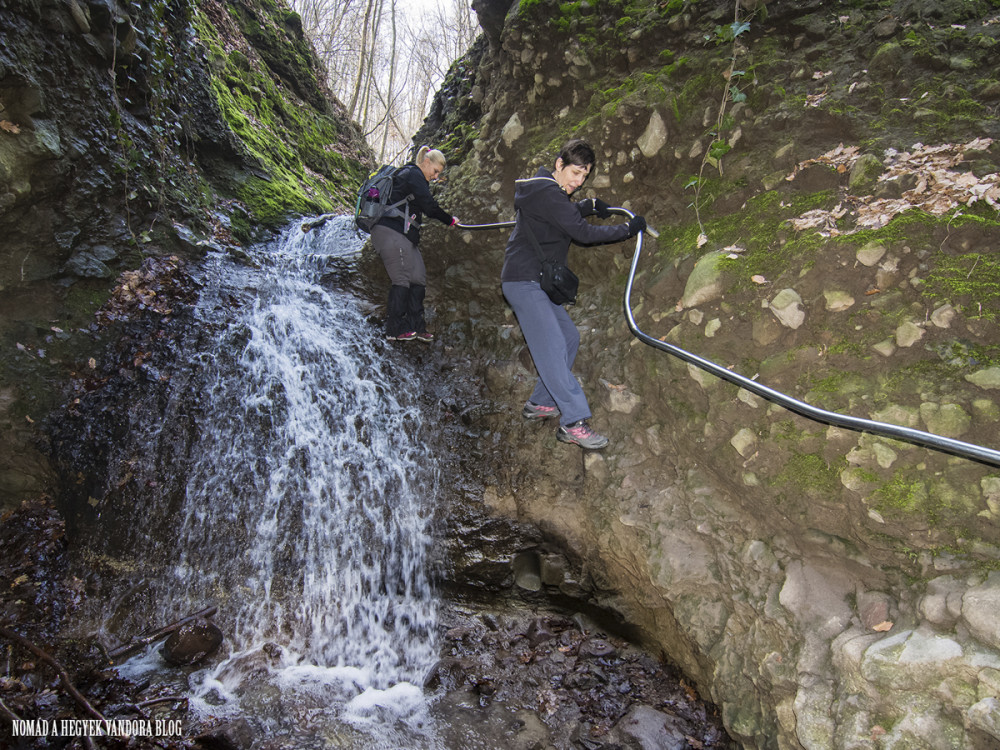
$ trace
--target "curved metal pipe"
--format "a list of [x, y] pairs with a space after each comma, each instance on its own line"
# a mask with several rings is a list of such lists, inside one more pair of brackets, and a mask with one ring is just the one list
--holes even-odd
[[[907, 442], [987, 464], [1000, 467], [1000, 451], [910, 428], [832, 412], [805, 403], [747, 378], [678, 347], [653, 337], [639, 329], [631, 308], [631, 294], [641, 252], [643, 236], [639, 233], [623, 300], [624, 311], [628, 326], [633, 335], [644, 343], [681, 359], [746, 390], [812, 420], [857, 431], [867, 432]], [[631, 218], [635, 214], [623, 208], [611, 208], [612, 212]]]
[[[812, 420], [844, 428], [883, 436], [907, 442], [994, 466], [1000, 467], [1000, 451], [910, 428], [832, 412], [808, 404], [731, 371], [712, 362], [643, 332], [636, 323], [631, 306], [631, 294], [642, 248], [644, 232], [636, 237], [636, 245], [623, 299], [624, 314], [631, 333], [642, 342], [696, 366], [721, 379], [741, 387], [752, 393]], [[457, 228], [469, 230], [487, 230], [514, 226], [515, 221], [471, 225], [456, 224]], [[632, 218], [635, 214], [627, 209], [616, 207], [609, 210], [613, 213]], [[649, 227], [646, 231], [655, 237], [659, 233]]]
[[516, 222], [512, 220], [502, 222], [466, 225], [467, 224], [456, 223], [454, 226], [460, 229], [471, 230], [485, 230], [502, 228], [513, 227]]

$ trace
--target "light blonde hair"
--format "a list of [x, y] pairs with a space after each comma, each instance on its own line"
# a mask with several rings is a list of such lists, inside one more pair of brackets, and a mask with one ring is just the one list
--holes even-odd
[[422, 145], [418, 151], [414, 163], [420, 165], [425, 159], [429, 159], [443, 169], [447, 166], [446, 158], [442, 152], [436, 149], [432, 149], [426, 145]]

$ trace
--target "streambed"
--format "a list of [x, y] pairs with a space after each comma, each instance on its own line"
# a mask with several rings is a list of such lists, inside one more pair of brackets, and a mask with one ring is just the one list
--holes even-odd
[[[482, 440], [465, 405], [476, 385], [456, 369], [444, 345], [386, 344], [370, 319], [372, 306], [349, 287], [362, 246], [348, 222], [339, 219], [305, 235], [297, 226], [241, 263], [223, 254], [208, 258], [195, 278], [203, 291], [171, 360], [155, 363], [157, 386], [120, 409], [118, 441], [108, 446], [106, 482], [72, 520], [78, 562], [90, 572], [74, 635], [111, 644], [124, 642], [144, 629], [212, 604], [226, 640], [218, 653], [193, 668], [166, 667], [155, 645], [117, 670], [152, 696], [183, 695], [185, 734], [224, 737], [234, 746], [279, 748], [729, 747], [720, 722], [670, 668], [562, 600], [560, 606], [516, 587], [510, 566], [515, 553], [541, 544], [539, 532], [490, 517], [480, 503], [483, 477], [477, 476], [471, 448]], [[160, 713], [177, 717], [177, 707], [165, 706]]]

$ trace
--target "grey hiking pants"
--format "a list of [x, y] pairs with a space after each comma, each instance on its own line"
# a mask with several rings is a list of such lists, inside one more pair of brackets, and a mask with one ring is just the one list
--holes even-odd
[[381, 225], [376, 225], [371, 232], [373, 247], [383, 262], [392, 285], [408, 287], [412, 284], [426, 286], [426, 269], [420, 250], [401, 233]]
[[502, 291], [516, 316], [539, 377], [530, 400], [538, 405], [555, 406], [561, 411], [560, 424], [565, 426], [591, 416], [589, 405], [581, 387], [571, 370], [580, 344], [579, 332], [565, 308], [552, 302], [537, 282], [516, 281], [502, 283]]
[[426, 331], [424, 308], [426, 277], [426, 268], [419, 248], [401, 233], [381, 225], [376, 225], [372, 231], [372, 245], [382, 260], [392, 285], [388, 295], [385, 331], [387, 336], [394, 337], [407, 332], [421, 333]]

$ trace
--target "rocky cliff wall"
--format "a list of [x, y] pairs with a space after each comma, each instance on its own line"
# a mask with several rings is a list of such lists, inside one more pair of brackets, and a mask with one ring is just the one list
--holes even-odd
[[[441, 202], [468, 224], [512, 218], [513, 181], [549, 163], [566, 137], [584, 136], [597, 146], [599, 165], [583, 192], [643, 214], [663, 233], [641, 258], [633, 300], [640, 328], [812, 405], [998, 448], [1000, 338], [997, 325], [1000, 86], [993, 63], [1000, 35], [1000, 7], [990, 2], [766, 2], [577, 2], [480, 0], [474, 5], [488, 32], [466, 60], [455, 66], [417, 142], [434, 142], [451, 160]], [[586, 454], [558, 443], [549, 427], [522, 424], [518, 413], [533, 381], [532, 364], [498, 284], [505, 235], [432, 229], [425, 240], [436, 325], [447, 345], [476, 353], [483, 390], [477, 421], [491, 484], [482, 500], [497, 513], [536, 523], [549, 541], [518, 559], [541, 574], [521, 581], [614, 606], [692, 677], [703, 694], [720, 705], [728, 730], [748, 748], [986, 748], [1000, 743], [1000, 576], [1000, 472], [996, 467], [909, 444], [810, 421], [634, 340], [620, 310], [633, 245], [572, 250], [584, 293], [572, 314], [584, 337], [576, 368], [595, 409], [594, 426], [613, 440], [602, 454]], [[544, 566], [551, 546], [568, 550], [574, 569], [554, 572]]]
[[282, 224], [291, 214], [323, 211], [352, 203], [354, 186], [372, 157], [358, 129], [323, 85], [324, 73], [303, 34], [299, 17], [281, 3], [195, 1], [132, 3], [107, 0], [0, 2], [0, 328], [0, 495], [7, 504], [51, 487], [54, 477], [39, 446], [44, 415], [63, 398], [63, 387], [69, 380], [98, 387], [117, 366], [100, 355], [115, 326], [97, 326], [94, 315], [116, 287], [134, 314], [160, 319], [172, 304], [152, 301], [157, 293], [167, 296], [168, 280], [155, 278], [178, 263], [170, 261], [131, 277], [118, 275], [162, 258], [196, 259], [211, 249], [234, 252], [258, 233]]

